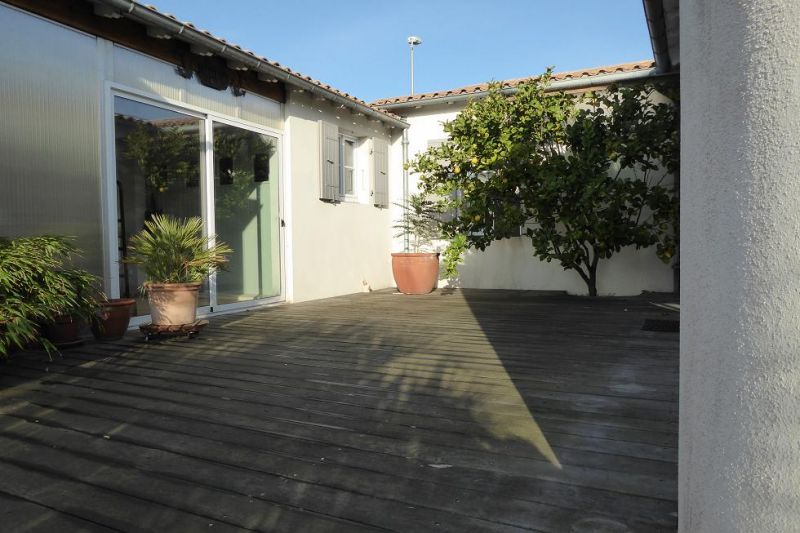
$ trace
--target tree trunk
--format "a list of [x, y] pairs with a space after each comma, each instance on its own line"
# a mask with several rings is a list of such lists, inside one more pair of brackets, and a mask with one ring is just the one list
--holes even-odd
[[588, 290], [589, 297], [595, 297], [598, 295], [597, 286], [597, 266], [600, 258], [595, 254], [594, 258], [590, 262], [586, 263], [585, 271], [579, 262], [573, 263], [568, 267], [576, 271], [581, 278], [586, 283]]
[[595, 256], [591, 263], [587, 265], [588, 275], [588, 279], [586, 279], [589, 295], [591, 297], [595, 297], [598, 295], [597, 286], [597, 267], [599, 259], [595, 253]]
[[590, 298], [591, 297], [596, 297], [598, 294], [596, 284], [596, 280], [589, 280], [591, 281], [587, 281], [587, 285]]

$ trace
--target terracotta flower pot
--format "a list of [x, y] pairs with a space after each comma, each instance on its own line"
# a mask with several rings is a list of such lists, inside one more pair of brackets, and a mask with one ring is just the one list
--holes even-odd
[[116, 340], [121, 338], [125, 335], [130, 321], [132, 309], [137, 300], [130, 298], [124, 298], [122, 299], [112, 299], [100, 303], [100, 307], [92, 322], [91, 329], [95, 337], [99, 340]]
[[394, 277], [398, 290], [405, 294], [427, 294], [433, 291], [437, 286], [439, 270], [439, 253], [392, 253], [392, 268]]
[[196, 321], [196, 311], [198, 302], [199, 290], [201, 283], [185, 283], [163, 284], [149, 283], [145, 285], [147, 292], [151, 318], [154, 325], [180, 325], [191, 324]]
[[82, 324], [80, 320], [74, 317], [67, 315], [57, 317], [53, 322], [45, 325], [43, 329], [46, 337], [49, 341], [57, 347], [64, 347], [73, 346], [81, 343], [80, 334]]

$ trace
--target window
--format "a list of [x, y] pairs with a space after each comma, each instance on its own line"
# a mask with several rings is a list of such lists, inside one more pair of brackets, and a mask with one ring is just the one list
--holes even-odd
[[346, 198], [353, 199], [356, 193], [355, 176], [355, 161], [356, 139], [343, 135], [339, 135], [339, 184], [340, 194]]
[[320, 154], [319, 197], [322, 201], [336, 203], [344, 201], [353, 203], [372, 204], [379, 207], [389, 207], [388, 180], [388, 142], [381, 138], [358, 137], [350, 133], [340, 132], [338, 125], [319, 120], [320, 142]]

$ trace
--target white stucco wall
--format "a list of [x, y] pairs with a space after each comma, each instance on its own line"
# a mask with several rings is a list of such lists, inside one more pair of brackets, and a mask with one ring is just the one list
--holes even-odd
[[707, 0], [682, 2], [680, 15], [682, 118], [682, 236], [680, 436], [680, 529], [686, 533], [719, 532], [800, 532], [800, 259], [800, 3], [795, 0]]
[[[518, 237], [495, 242], [483, 252], [475, 250], [469, 252], [459, 270], [460, 276], [452, 283], [465, 288], [492, 288], [526, 290], [564, 290], [574, 294], [587, 294], [586, 285], [575, 271], [565, 271], [557, 262], [547, 263], [534, 257], [530, 238]], [[601, 295], [636, 295], [644, 291], [669, 292], [673, 291], [673, 269], [658, 259], [653, 248], [638, 251], [631, 247], [608, 260], [601, 261], [598, 270], [598, 290]], [[428, 141], [446, 139], [442, 123], [454, 119], [465, 105], [459, 104], [427, 106], [402, 112], [409, 125], [409, 159], [428, 148]], [[409, 188], [412, 192], [417, 190], [418, 177], [412, 173], [409, 180]], [[439, 285], [447, 285], [447, 281], [443, 280]]]
[[365, 172], [358, 172], [359, 202], [326, 203], [320, 200], [320, 156], [319, 121], [324, 120], [337, 125], [340, 132], [357, 137], [382, 137], [390, 141], [389, 185], [393, 203], [402, 197], [402, 168], [400, 163], [400, 130], [386, 130], [382, 125], [337, 109], [329, 103], [314, 100], [305, 93], [290, 92], [286, 106], [286, 136], [289, 141], [286, 156], [290, 158], [287, 182], [290, 207], [287, 213], [290, 265], [288, 299], [296, 302], [391, 287], [392, 210], [374, 207], [369, 195], [371, 188], [371, 171], [368, 150], [359, 152], [357, 166]]

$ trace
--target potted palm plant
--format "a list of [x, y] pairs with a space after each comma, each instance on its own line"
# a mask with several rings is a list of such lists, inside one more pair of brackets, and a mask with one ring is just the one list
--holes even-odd
[[409, 251], [392, 253], [392, 269], [398, 291], [407, 294], [428, 294], [436, 288], [439, 276], [439, 252], [434, 250], [435, 242], [442, 239], [441, 220], [443, 204], [425, 195], [411, 195], [406, 204], [398, 204], [403, 210], [400, 221], [394, 227], [397, 231], [396, 237], [408, 236]]
[[205, 278], [224, 266], [232, 250], [225, 244], [203, 235], [203, 223], [199, 217], [181, 218], [158, 214], [145, 223], [144, 229], [130, 239], [128, 256], [123, 260], [127, 263], [142, 266], [146, 278], [141, 288], [147, 294], [152, 323], [156, 325], [187, 325], [195, 322], [199, 290]]

